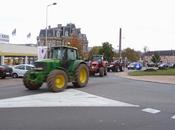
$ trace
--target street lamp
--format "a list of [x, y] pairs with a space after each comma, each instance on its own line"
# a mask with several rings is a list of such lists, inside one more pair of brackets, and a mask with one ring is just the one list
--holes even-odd
[[56, 5], [58, 3], [53, 3], [46, 6], [46, 33], [45, 38], [46, 42], [45, 40], [46, 47], [47, 45], [47, 28], [48, 24], [47, 26], [48, 22], [48, 7], [52, 5]]

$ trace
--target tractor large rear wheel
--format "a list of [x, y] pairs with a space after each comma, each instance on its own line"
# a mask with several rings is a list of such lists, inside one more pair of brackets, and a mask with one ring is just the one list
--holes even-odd
[[100, 67], [99, 72], [100, 77], [103, 77], [104, 75], [104, 71], [105, 71], [103, 67]]
[[37, 82], [32, 79], [31, 79], [30, 75], [31, 71], [29, 71], [25, 73], [23, 78], [23, 82], [25, 87], [30, 90], [35, 90], [39, 89], [42, 85], [42, 83]]
[[80, 64], [76, 71], [75, 76], [75, 81], [73, 83], [74, 87], [83, 87], [87, 85], [89, 77], [89, 72], [88, 67], [84, 64]]
[[49, 90], [53, 92], [58, 92], [62, 91], [67, 88], [67, 84], [68, 80], [67, 74], [62, 70], [53, 70], [48, 76], [47, 81], [47, 85]]

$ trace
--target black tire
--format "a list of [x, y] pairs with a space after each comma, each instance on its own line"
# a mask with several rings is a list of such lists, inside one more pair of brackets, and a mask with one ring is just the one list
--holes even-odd
[[99, 72], [100, 77], [103, 77], [104, 75], [104, 68], [102, 67], [100, 67]]
[[95, 73], [94, 72], [90, 72], [90, 76], [95, 76]]
[[116, 67], [115, 68], [115, 72], [118, 72], [118, 69], [120, 68]]
[[124, 70], [122, 66], [119, 67], [120, 72], [124, 72], [122, 71]]
[[47, 86], [49, 90], [50, 91], [54, 92], [58, 92], [62, 91], [67, 88], [68, 78], [66, 72], [65, 72], [62, 70], [54, 70], [51, 72], [50, 73], [47, 78]]
[[0, 78], [5, 79], [6, 77], [6, 75], [4, 75]]
[[6, 77], [6, 73], [2, 73], [1, 78], [1, 79], [5, 79]]
[[12, 76], [14, 78], [18, 78], [18, 74], [17, 73], [13, 73]]
[[104, 71], [104, 75], [107, 76], [107, 68], [105, 67]]
[[75, 81], [71, 83], [75, 86], [73, 87], [79, 87], [77, 88], [84, 87], [87, 85], [89, 78], [89, 73], [87, 65], [83, 64], [80, 64], [76, 70], [75, 77]]
[[29, 74], [30, 76], [31, 71], [27, 71], [24, 75], [23, 79], [23, 83], [26, 88], [30, 90], [38, 90], [42, 85], [42, 83], [38, 83], [31, 79], [30, 80]]

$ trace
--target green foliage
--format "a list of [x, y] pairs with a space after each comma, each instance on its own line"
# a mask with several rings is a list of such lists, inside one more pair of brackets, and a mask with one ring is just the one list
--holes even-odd
[[138, 53], [138, 51], [137, 53], [134, 49], [128, 48], [127, 48], [123, 50], [122, 53], [122, 57], [127, 57], [128, 61], [138, 61], [140, 57]]
[[161, 70], [147, 71], [142, 70], [144, 71], [135, 71], [129, 72], [129, 75], [132, 76], [138, 76], [151, 75], [175, 75], [175, 69], [168, 69], [164, 70]]
[[161, 59], [159, 55], [156, 53], [152, 56], [151, 61], [154, 63], [159, 63]]
[[102, 47], [100, 51], [98, 52], [101, 54], [103, 54], [107, 61], [112, 61], [114, 54], [112, 44], [111, 44], [108, 42], [104, 42], [103, 44], [102, 42]]
[[87, 59], [91, 59], [93, 55], [98, 55], [96, 54], [105, 55], [103, 56], [107, 59], [105, 60], [112, 61], [114, 54], [112, 46], [113, 45], [107, 42], [103, 42], [105, 43], [102, 43], [102, 48], [101, 46], [97, 46], [92, 48], [89, 53], [89, 58]]
[[89, 53], [88, 59], [92, 59], [92, 56], [95, 55], [99, 54], [99, 53], [102, 48], [101, 46], [96, 46], [92, 48]]

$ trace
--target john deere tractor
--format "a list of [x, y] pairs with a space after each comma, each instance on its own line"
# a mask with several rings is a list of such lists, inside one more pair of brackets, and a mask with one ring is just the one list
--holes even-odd
[[83, 60], [80, 60], [77, 49], [73, 47], [65, 46], [58, 46], [56, 47], [52, 47], [51, 49], [50, 58], [35, 62], [35, 67], [33, 70], [29, 71], [24, 75], [23, 82], [26, 88], [30, 90], [36, 90], [40, 88], [45, 81], [47, 84], [48, 89], [53, 92], [57, 92], [65, 90], [68, 82], [72, 82], [73, 86], [76, 87], [83, 87], [87, 85], [89, 77], [89, 72], [88, 68], [86, 64]]

